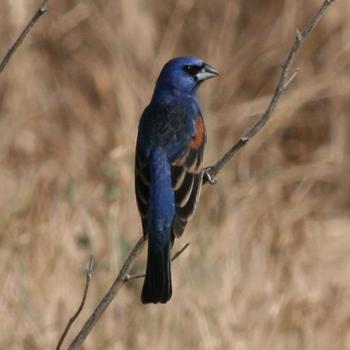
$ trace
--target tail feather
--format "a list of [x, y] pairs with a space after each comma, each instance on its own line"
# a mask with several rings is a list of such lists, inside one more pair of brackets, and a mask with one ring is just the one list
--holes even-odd
[[162, 250], [155, 252], [149, 248], [148, 253], [146, 273], [141, 299], [143, 304], [150, 303], [166, 303], [170, 299], [172, 294], [171, 271], [170, 265], [171, 263], [170, 254], [171, 244], [169, 241]]
[[172, 185], [170, 164], [166, 152], [160, 148], [157, 148], [152, 151], [149, 161], [150, 180], [149, 201], [149, 208], [147, 216], [148, 253], [146, 273], [141, 299], [143, 303], [165, 303], [171, 298], [172, 292], [170, 264], [170, 253], [172, 242], [172, 237], [171, 228], [175, 213], [175, 197]]

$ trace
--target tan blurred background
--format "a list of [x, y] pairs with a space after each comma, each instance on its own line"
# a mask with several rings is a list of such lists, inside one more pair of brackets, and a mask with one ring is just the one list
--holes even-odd
[[[128, 252], [140, 235], [140, 225], [133, 192], [133, 159], [138, 118], [149, 100], [157, 74], [167, 60], [177, 55], [196, 54], [222, 72], [221, 77], [203, 85], [200, 94], [208, 131], [208, 139], [205, 163], [210, 165], [252, 124], [267, 105], [282, 62], [296, 33], [317, 10], [323, 0], [245, 0], [87, 1], [51, 0], [49, 12], [41, 19], [0, 78], [0, 349], [53, 349], [67, 321], [79, 304], [85, 280], [84, 267], [91, 253], [95, 256], [96, 264], [86, 307], [66, 342], [70, 341], [113, 280]], [[85, 349], [140, 349], [335, 350], [350, 349], [350, 159], [350, 1], [337, 0], [307, 41], [295, 64], [300, 73], [264, 130], [256, 136], [222, 172], [217, 186], [204, 188], [200, 206], [186, 233], [176, 247], [191, 241], [191, 246], [173, 265], [174, 293], [172, 300], [165, 306], [143, 306], [139, 300], [142, 281], [130, 282], [121, 292], [86, 341]], [[39, 0], [1, 0], [0, 5], [0, 51], [2, 55], [39, 4]], [[142, 254], [132, 270], [138, 273], [144, 269], [145, 258]]]

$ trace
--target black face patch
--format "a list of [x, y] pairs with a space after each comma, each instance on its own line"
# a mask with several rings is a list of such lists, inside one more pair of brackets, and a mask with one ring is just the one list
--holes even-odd
[[204, 68], [204, 64], [200, 65], [185, 65], [183, 68], [184, 71], [190, 75], [194, 77], [197, 73], [198, 73]]

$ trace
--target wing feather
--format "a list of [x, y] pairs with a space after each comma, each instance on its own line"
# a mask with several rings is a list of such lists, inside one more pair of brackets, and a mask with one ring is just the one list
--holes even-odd
[[192, 139], [180, 156], [172, 164], [172, 181], [175, 194], [176, 213], [172, 228], [174, 237], [180, 237], [185, 229], [187, 223], [193, 215], [196, 208], [200, 193], [202, 182], [202, 178], [203, 174], [202, 167], [204, 147], [206, 139], [206, 133], [202, 117], [198, 117], [196, 124], [196, 129]]
[[[175, 208], [176, 212], [172, 227], [172, 237], [180, 237], [189, 221], [193, 215], [196, 208], [200, 193], [203, 173], [202, 168], [204, 147], [206, 140], [206, 133], [202, 117], [199, 116], [196, 122], [194, 135], [190, 141], [177, 158], [172, 163], [171, 171], [172, 175], [172, 185], [175, 192]], [[142, 222], [144, 236], [147, 234], [147, 217], [149, 209], [149, 196], [150, 176], [146, 157], [142, 156], [138, 143], [136, 147], [135, 170], [135, 186], [137, 203]]]
[[147, 233], [147, 217], [149, 206], [149, 188], [150, 180], [149, 169], [146, 160], [142, 158], [138, 145], [137, 145], [136, 149], [135, 170], [135, 186], [136, 198], [139, 211], [141, 217], [143, 230], [143, 234], [146, 235]]

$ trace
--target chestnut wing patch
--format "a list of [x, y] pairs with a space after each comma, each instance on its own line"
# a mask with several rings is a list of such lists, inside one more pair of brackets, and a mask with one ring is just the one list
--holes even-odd
[[202, 117], [198, 117], [196, 124], [196, 131], [188, 145], [183, 151], [181, 155], [172, 164], [172, 183], [175, 193], [176, 214], [174, 219], [172, 231], [173, 237], [180, 237], [185, 229], [187, 223], [193, 215], [196, 208], [199, 197], [202, 184], [202, 179], [203, 173], [202, 168], [204, 147], [206, 140], [206, 132]]

